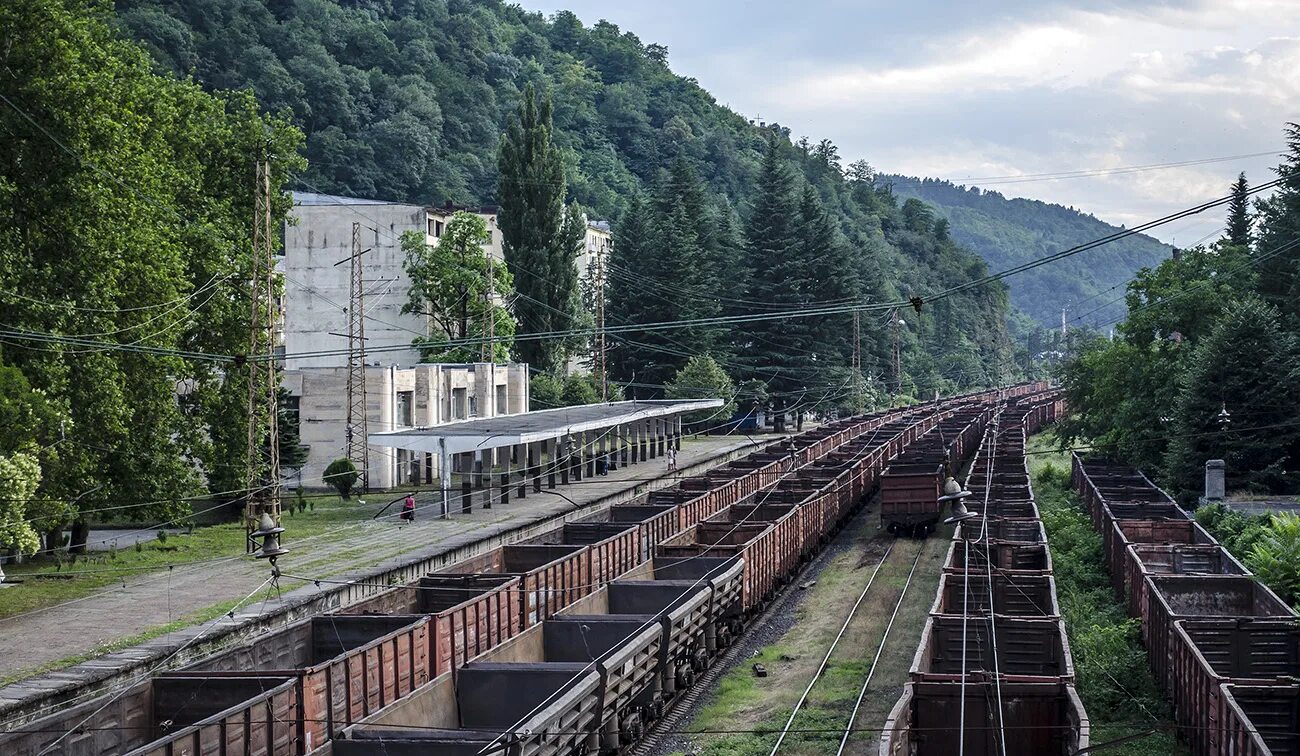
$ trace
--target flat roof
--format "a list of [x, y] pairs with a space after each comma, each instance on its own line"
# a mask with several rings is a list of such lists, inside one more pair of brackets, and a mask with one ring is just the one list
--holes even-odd
[[419, 206], [412, 203], [406, 203], [351, 197], [310, 192], [303, 192], [293, 191], [291, 195], [295, 205], [308, 206], [355, 205], [404, 205]]
[[723, 399], [700, 400], [636, 400], [603, 404], [581, 405], [487, 418], [460, 421], [433, 426], [369, 434], [368, 439], [371, 446], [435, 453], [443, 452], [452, 454], [560, 438], [570, 434], [606, 428], [641, 420], [721, 407]]

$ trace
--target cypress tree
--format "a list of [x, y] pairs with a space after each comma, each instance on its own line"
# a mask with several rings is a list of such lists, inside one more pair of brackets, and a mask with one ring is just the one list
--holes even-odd
[[[531, 83], [526, 88], [517, 113], [500, 141], [498, 163], [500, 175], [498, 224], [501, 228], [505, 260], [520, 295], [515, 304], [520, 336], [572, 328], [575, 320], [573, 314], [577, 291], [576, 248], [571, 246], [574, 221], [566, 217], [564, 202], [566, 187], [562, 157], [552, 141], [552, 106], [549, 96], [539, 99]], [[566, 356], [567, 344], [560, 340], [523, 338], [515, 343], [517, 358], [537, 368], [550, 371], [558, 369]]]
[[1228, 242], [1238, 246], [1248, 246], [1250, 242], [1250, 228], [1248, 184], [1245, 173], [1242, 172], [1232, 186], [1231, 195], [1231, 201], [1228, 206], [1228, 212], [1226, 226]]

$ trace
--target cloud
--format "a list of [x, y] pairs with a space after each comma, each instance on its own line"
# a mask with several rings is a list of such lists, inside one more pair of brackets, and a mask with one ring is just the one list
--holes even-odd
[[[789, 125], [796, 135], [833, 139], [846, 159], [864, 158], [882, 170], [947, 178], [1018, 175], [1175, 162], [1282, 149], [1283, 122], [1300, 119], [1300, 38], [1278, 35], [1300, 29], [1300, 3], [1290, 0], [1001, 0], [997, 2], [807, 0], [796, 7], [765, 0], [738, 5], [664, 0], [655, 3], [573, 0], [564, 4], [589, 23], [604, 17], [650, 41], [667, 43], [674, 70], [696, 78], [721, 101], [744, 113]], [[1072, 205], [1111, 222], [1133, 225], [1220, 195], [1241, 169], [1256, 183], [1269, 179], [1274, 157], [1163, 170], [996, 185], [1001, 193]], [[1163, 239], [1189, 243], [1218, 227], [1220, 217], [1198, 217], [1158, 232]], [[524, 0], [524, 6], [553, 12], [560, 0]]]

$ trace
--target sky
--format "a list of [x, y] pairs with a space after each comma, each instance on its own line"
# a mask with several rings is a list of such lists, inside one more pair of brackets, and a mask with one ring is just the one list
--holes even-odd
[[[832, 139], [846, 163], [863, 158], [882, 172], [934, 177], [1074, 207], [1116, 224], [1134, 225], [1222, 196], [1241, 170], [1252, 184], [1270, 180], [1284, 144], [1283, 125], [1300, 117], [1300, 0], [1142, 1], [970, 0], [946, 2], [935, 0], [828, 0], [723, 2], [692, 0], [522, 0], [523, 7], [548, 13], [570, 9], [588, 25], [604, 18], [650, 42], [667, 45], [673, 71], [697, 79], [718, 101], [750, 117], [791, 127], [794, 138]], [[1220, 235], [1223, 214], [1217, 209], [1163, 226], [1152, 235], [1183, 247]], [[1170, 163], [1185, 165], [1065, 178], [1046, 178], [1040, 174], [1121, 169]]]

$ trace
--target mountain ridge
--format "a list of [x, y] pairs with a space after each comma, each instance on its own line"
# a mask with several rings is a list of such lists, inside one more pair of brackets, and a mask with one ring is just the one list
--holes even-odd
[[[887, 174], [876, 179], [903, 199], [915, 198], [930, 205], [949, 221], [954, 239], [986, 261], [993, 271], [1001, 270], [1124, 230], [1076, 208], [1029, 198], [1008, 197], [995, 190], [957, 184], [947, 180]], [[1174, 248], [1149, 236], [1138, 234], [1017, 275], [1008, 281], [1012, 303], [1046, 328], [1059, 325], [1063, 307], [1068, 318], [1086, 317], [1076, 325], [1096, 325], [1120, 317], [1125, 313], [1121, 287], [1138, 269], [1154, 266], [1169, 256]]]

